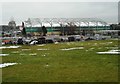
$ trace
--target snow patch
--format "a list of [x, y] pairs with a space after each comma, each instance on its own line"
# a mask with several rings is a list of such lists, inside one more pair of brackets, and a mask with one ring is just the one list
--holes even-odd
[[29, 55], [33, 56], [38, 54], [36, 53], [32, 53], [30, 54]]
[[97, 42], [96, 44], [95, 42], [93, 46], [97, 46]]
[[99, 48], [97, 49], [101, 49], [103, 48]]
[[92, 50], [96, 48], [90, 48]]
[[47, 67], [50, 65], [47, 65], [49, 64], [45, 65]]
[[64, 51], [73, 50], [80, 49], [84, 49], [84, 47], [73, 47], [75, 48], [71, 48], [59, 49], [62, 50], [66, 50]]
[[27, 55], [25, 54], [19, 54], [22, 55]]
[[13, 53], [19, 53], [19, 51], [12, 51], [14, 52], [10, 52]]
[[45, 46], [45, 44], [41, 44], [43, 45], [36, 45], [39, 46]]
[[0, 54], [0, 56], [8, 56], [10, 54]]
[[22, 51], [28, 51], [32, 49], [30, 49], [22, 49]]
[[55, 44], [58, 44], [60, 42], [55, 42]]
[[41, 56], [47, 56], [45, 54]]
[[9, 66], [19, 64], [17, 63], [3, 63], [5, 64], [0, 64], [0, 68], [3, 68]]
[[107, 49], [118, 49], [120, 47], [104, 47]]
[[12, 48], [18, 48], [22, 46], [3, 46], [1, 47], [0, 48], [1, 49]]
[[120, 54], [120, 50], [108, 50], [110, 51], [102, 52], [97, 52], [97, 54]]
[[45, 50], [50, 50], [48, 49], [36, 49], [38, 50], [42, 50], [40, 51]]
[[114, 42], [107, 42], [108, 44], [112, 44]]
[[70, 45], [70, 43], [67, 43], [67, 45]]

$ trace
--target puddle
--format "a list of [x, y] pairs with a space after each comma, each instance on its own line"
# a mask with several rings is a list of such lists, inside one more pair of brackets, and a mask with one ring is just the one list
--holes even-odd
[[3, 63], [5, 64], [0, 64], [0, 68], [3, 68], [9, 66], [19, 64], [17, 63]]
[[10, 54], [0, 54], [0, 56], [8, 56]]
[[61, 49], [59, 50], [66, 50], [64, 51], [72, 50], [83, 49], [85, 48], [83, 47], [73, 47], [75, 48], [71, 48]]

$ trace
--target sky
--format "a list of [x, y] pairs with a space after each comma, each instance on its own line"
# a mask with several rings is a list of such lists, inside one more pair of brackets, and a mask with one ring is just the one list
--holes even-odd
[[[16, 21], [17, 25], [21, 24], [21, 22], [27, 20], [29, 18], [99, 18], [107, 22], [108, 23], [117, 23], [118, 21], [118, 2], [3, 2], [0, 8], [0, 11], [2, 11], [2, 24], [8, 24], [8, 22], [12, 19], [14, 19]], [[1, 17], [1, 13], [0, 15]]]

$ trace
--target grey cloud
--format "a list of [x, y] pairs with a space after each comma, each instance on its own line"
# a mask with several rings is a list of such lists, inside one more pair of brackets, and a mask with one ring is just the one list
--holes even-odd
[[3, 23], [7, 24], [12, 16], [13, 18], [14, 16], [15, 21], [19, 24], [20, 24], [20, 22], [25, 20], [30, 17], [34, 18], [39, 17], [39, 18], [42, 17], [42, 18], [49, 17], [53, 18], [54, 17], [62, 17], [71, 18], [69, 17], [78, 18], [90, 18], [95, 17], [100, 18], [108, 22], [109, 23], [117, 23], [118, 17], [118, 3], [116, 2], [84, 2], [86, 3], [80, 2], [70, 2], [72, 3], [68, 2], [43, 2], [45, 3], [41, 2], [37, 3], [37, 2], [32, 3], [28, 2], [21, 3], [17, 3], [13, 2], [15, 3], [4, 3], [2, 6], [2, 11]]

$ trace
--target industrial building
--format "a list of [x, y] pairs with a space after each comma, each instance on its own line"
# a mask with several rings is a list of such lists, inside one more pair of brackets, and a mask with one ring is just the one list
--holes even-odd
[[101, 19], [95, 18], [27, 18], [29, 19], [23, 22], [25, 22], [25, 26], [26, 32], [31, 33], [39, 33], [39, 35], [42, 31], [42, 26], [45, 26], [48, 32], [47, 33], [48, 35], [52, 35], [50, 34], [54, 35], [58, 34], [59, 35], [66, 35], [79, 34], [79, 35], [84, 33], [85, 34], [91, 34], [95, 33], [100, 30], [110, 30], [110, 25], [106, 22]]

